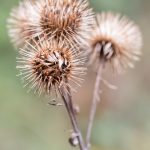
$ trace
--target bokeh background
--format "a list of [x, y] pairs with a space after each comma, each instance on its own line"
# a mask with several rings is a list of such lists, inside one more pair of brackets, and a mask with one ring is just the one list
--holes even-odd
[[[104, 86], [103, 85], [102, 101], [101, 101], [94, 125], [92, 136], [93, 150], [150, 150], [150, 67], [149, 69], [150, 61], [149, 57], [150, 55], [150, 45], [149, 38], [150, 32], [149, 28], [150, 22], [150, 1], [146, 0], [91, 0], [91, 6], [93, 6], [95, 11], [98, 12], [109, 10], [128, 15], [132, 19], [139, 25], [143, 34], [144, 44], [142, 51], [143, 53], [141, 61], [136, 64], [136, 68], [132, 70], [128, 69], [124, 75], [118, 76], [113, 76], [111, 72], [104, 73], [105, 78], [117, 86], [119, 90], [113, 91]], [[16, 75], [17, 74], [16, 65], [16, 59], [17, 53], [11, 44], [7, 34], [6, 21], [9, 15], [11, 8], [18, 4], [19, 0], [0, 0], [0, 150], [69, 150], [73, 149], [68, 143], [68, 138], [70, 134], [70, 129], [71, 129], [65, 109], [62, 107], [54, 107], [47, 105], [48, 100], [43, 97], [39, 97], [31, 93], [26, 93], [27, 89], [23, 89], [20, 80]], [[90, 69], [83, 85], [79, 92], [74, 95], [75, 102], [80, 105], [81, 112], [78, 118], [83, 134], [85, 134], [87, 124], [88, 114], [95, 76], [95, 73]]]

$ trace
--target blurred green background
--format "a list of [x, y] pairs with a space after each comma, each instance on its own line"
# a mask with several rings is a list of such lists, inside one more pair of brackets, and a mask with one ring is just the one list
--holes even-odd
[[[120, 76], [112, 77], [111, 71], [104, 75], [106, 79], [118, 86], [118, 90], [112, 91], [104, 86], [103, 88], [102, 101], [100, 105], [94, 125], [92, 136], [93, 150], [150, 150], [150, 71], [149, 67], [150, 63], [150, 45], [149, 38], [150, 32], [149, 28], [150, 20], [150, 1], [146, 0], [91, 0], [91, 6], [93, 6], [95, 11], [100, 12], [100, 11], [109, 10], [128, 15], [132, 19], [139, 25], [142, 31], [144, 40], [143, 53], [141, 61], [136, 64], [136, 68], [133, 70], [128, 70], [124, 75]], [[6, 23], [11, 8], [18, 4], [18, 0], [0, 0], [0, 150], [69, 150], [74, 149], [69, 145], [67, 140], [70, 134], [69, 128], [71, 129], [65, 109], [62, 107], [54, 107], [47, 105], [47, 98], [42, 98], [27, 92], [27, 89], [23, 89], [19, 78], [16, 77], [17, 71], [15, 67], [16, 65], [16, 59], [17, 53], [11, 44], [7, 34]], [[74, 97], [75, 101], [81, 106], [81, 113], [78, 117], [82, 131], [85, 134], [89, 108], [92, 95], [93, 86], [88, 86], [94, 84], [94, 79], [95, 75], [90, 69], [88, 77], [87, 76], [83, 86]]]

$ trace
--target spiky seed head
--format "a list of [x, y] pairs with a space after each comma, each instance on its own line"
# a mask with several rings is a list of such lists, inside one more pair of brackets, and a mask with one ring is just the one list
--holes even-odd
[[33, 22], [34, 26], [33, 31], [34, 31], [41, 35], [46, 34], [49, 38], [50, 39], [54, 39], [58, 41], [61, 40], [65, 40], [67, 44], [68, 43], [75, 43], [73, 42], [79, 43], [87, 41], [85, 39], [89, 34], [94, 23], [94, 18], [92, 10], [89, 8], [88, 3], [86, 0], [45, 0], [41, 1], [37, 1], [35, 5], [32, 7], [35, 7], [33, 12], [32, 10], [31, 15]]
[[74, 88], [70, 85], [75, 82], [78, 86], [82, 80], [82, 79], [79, 77], [85, 73], [85, 69], [83, 66], [84, 62], [84, 58], [80, 59], [81, 55], [80, 54], [76, 55], [74, 48], [69, 47], [71, 46], [66, 45], [62, 42], [59, 43], [55, 42], [49, 42], [45, 39], [44, 42], [40, 41], [39, 42], [35, 41], [33, 45], [27, 42], [27, 44], [24, 48], [19, 51], [20, 55], [20, 59], [19, 57], [17, 61], [19, 63], [17, 67], [20, 71], [20, 75], [22, 76], [22, 80], [26, 81], [28, 83], [25, 85], [30, 85], [30, 89], [34, 89], [35, 87], [35, 93], [37, 90], [40, 95], [43, 92], [49, 93], [53, 89], [57, 90], [60, 86], [68, 87], [72, 89], [73, 90]]
[[135, 60], [139, 60], [139, 55], [141, 54], [142, 40], [141, 33], [137, 25], [136, 25], [126, 17], [122, 17], [118, 14], [114, 14], [110, 12], [105, 12], [107, 13], [102, 13], [97, 15], [96, 18], [97, 23], [93, 31], [89, 42], [90, 44], [90, 60], [91, 62], [95, 62], [95, 58], [97, 61], [102, 60], [107, 64], [108, 62], [112, 64], [113, 69], [118, 72], [122, 72], [127, 66], [132, 67], [134, 67], [133, 62]]
[[8, 19], [8, 32], [12, 42], [15, 46], [16, 47], [22, 47], [25, 43], [26, 40], [29, 41], [35, 33], [37, 31], [32, 30], [33, 24], [32, 26], [32, 21], [30, 19], [30, 12], [26, 10], [31, 9], [30, 5], [34, 5], [33, 2], [27, 1], [23, 1], [21, 2], [20, 2], [18, 7], [13, 8]]

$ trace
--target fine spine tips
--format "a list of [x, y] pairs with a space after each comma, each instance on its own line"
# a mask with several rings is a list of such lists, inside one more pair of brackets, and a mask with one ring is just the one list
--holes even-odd
[[33, 89], [37, 90], [39, 94], [44, 93], [42, 92], [50, 93], [51, 89], [53, 88], [57, 88], [60, 86], [68, 87], [72, 90], [75, 90], [74, 89], [71, 85], [73, 83], [79, 86], [81, 84], [82, 80], [81, 76], [85, 74], [84, 61], [85, 61], [82, 57], [80, 60], [81, 55], [74, 52], [74, 49], [70, 47], [65, 45], [60, 42], [61, 43], [53, 42], [49, 42], [45, 40], [43, 41], [45, 42], [38, 42], [34, 41], [34, 44], [27, 42], [25, 47], [21, 49], [20, 48], [19, 54], [21, 55], [17, 58], [17, 62], [18, 64], [17, 69], [19, 69], [22, 80], [26, 82], [25, 86], [29, 85], [29, 89]]
[[133, 68], [134, 66], [134, 61], [140, 60], [139, 59], [139, 55], [141, 54], [142, 40], [141, 33], [137, 25], [131, 21], [126, 17], [119, 14], [115, 14], [110, 12], [104, 12], [106, 13], [97, 14], [96, 18], [96, 22], [97, 22], [94, 28], [90, 39], [89, 40], [90, 60], [90, 64], [91, 64], [96, 61], [95, 60], [95, 59], [104, 60], [105, 64], [110, 63], [114, 71], [117, 71], [118, 73], [123, 72], [125, 68], [129, 67]]

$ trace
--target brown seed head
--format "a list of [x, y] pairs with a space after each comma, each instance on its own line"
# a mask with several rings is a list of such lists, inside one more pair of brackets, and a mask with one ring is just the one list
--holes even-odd
[[25, 44], [25, 40], [29, 40], [28, 41], [32, 38], [35, 33], [36, 32], [31, 29], [33, 28], [32, 21], [30, 19], [30, 12], [26, 10], [30, 7], [29, 6], [33, 5], [33, 3], [28, 1], [23, 1], [21, 2], [20, 2], [18, 7], [12, 9], [11, 14], [10, 12], [10, 16], [8, 20], [8, 32], [12, 42], [15, 46], [16, 47], [21, 47]]
[[46, 34], [49, 38], [50, 39], [56, 39], [57, 41], [61, 40], [65, 40], [67, 44], [68, 43], [77, 42], [75, 43], [85, 42], [84, 38], [85, 39], [88, 36], [94, 21], [93, 13], [91, 9], [89, 9], [88, 4], [89, 3], [85, 0], [45, 0], [41, 1], [37, 1], [35, 6], [34, 12], [31, 13], [32, 18], [37, 18], [32, 20], [35, 22], [33, 22], [34, 26], [33, 30], [36, 30], [37, 33], [41, 35]]
[[141, 53], [140, 48], [141, 50], [142, 44], [142, 40], [141, 33], [138, 27], [131, 21], [127, 18], [126, 17], [122, 17], [118, 14], [114, 14], [109, 12], [107, 13], [102, 13], [97, 15], [96, 19], [97, 23], [92, 33], [90, 40], [90, 60], [92, 63], [96, 59], [97, 61], [102, 60], [106, 63], [109, 62], [112, 64], [113, 69], [117, 71], [117, 72], [121, 72], [128, 66], [133, 67], [133, 60], [138, 60]]
[[19, 52], [21, 56], [18, 59], [19, 64], [17, 67], [20, 71], [20, 75], [23, 75], [22, 79], [27, 81], [26, 85], [30, 84], [31, 85], [30, 89], [36, 88], [37, 91], [38, 89], [39, 95], [42, 91], [46, 91], [46, 94], [50, 92], [52, 88], [56, 88], [56, 90], [59, 86], [70, 87], [70, 83], [68, 82], [73, 82], [77, 84], [79, 84], [82, 79], [80, 79], [80, 75], [84, 75], [85, 68], [83, 67], [82, 66], [84, 62], [84, 58], [80, 59], [80, 55], [75, 54], [74, 49], [68, 46], [64, 45], [64, 43], [49, 42], [46, 40], [43, 42], [40, 41], [38, 44], [35, 40], [34, 45], [29, 44], [28, 42], [25, 48], [20, 50]]

